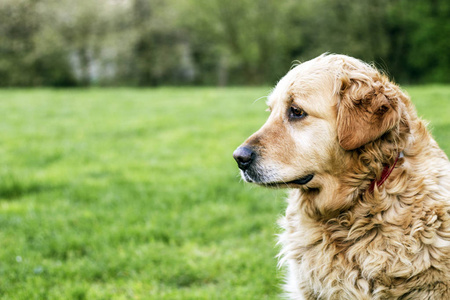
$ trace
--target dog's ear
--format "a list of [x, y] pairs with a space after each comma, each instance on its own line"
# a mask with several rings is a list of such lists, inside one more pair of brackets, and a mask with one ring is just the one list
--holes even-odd
[[337, 125], [338, 140], [341, 146], [346, 150], [353, 150], [375, 140], [394, 127], [400, 121], [399, 100], [396, 96], [397, 87], [386, 78], [381, 76], [377, 76], [373, 78], [366, 76], [359, 78], [352, 78], [347, 76], [341, 79], [342, 83], [340, 91], [341, 97], [338, 108]]

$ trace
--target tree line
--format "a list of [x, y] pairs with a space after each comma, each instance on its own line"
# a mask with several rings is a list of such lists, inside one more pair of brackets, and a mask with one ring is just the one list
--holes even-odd
[[1, 0], [0, 8], [0, 86], [58, 86], [121, 85], [144, 86], [173, 85], [201, 85], [272, 84], [284, 74], [294, 62], [306, 60], [325, 52], [348, 54], [374, 63], [396, 80], [406, 83], [437, 82], [450, 83], [450, 2], [446, 0], [283, 0], [101, 0]]

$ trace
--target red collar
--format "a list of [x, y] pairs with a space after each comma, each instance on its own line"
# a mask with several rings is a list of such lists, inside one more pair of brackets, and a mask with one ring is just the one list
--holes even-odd
[[400, 152], [394, 162], [392, 166], [386, 165], [383, 170], [381, 176], [380, 180], [373, 180], [370, 185], [369, 188], [369, 192], [372, 193], [373, 193], [375, 185], [376, 183], [377, 187], [378, 187], [382, 185], [387, 179], [390, 175], [394, 169], [397, 163], [399, 158], [403, 157], [403, 152]]

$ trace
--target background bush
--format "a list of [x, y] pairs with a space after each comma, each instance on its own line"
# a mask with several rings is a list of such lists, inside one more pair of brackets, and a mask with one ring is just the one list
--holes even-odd
[[377, 1], [323, 0], [312, 1], [242, 0], [231, 1], [209, 0], [1, 0], [0, 8], [0, 86], [44, 86], [129, 85], [150, 86], [180, 84], [222, 85], [233, 84], [272, 84], [287, 70], [294, 60], [306, 60], [327, 51], [352, 55], [367, 61], [373, 61], [400, 82], [450, 82], [450, 2], [443, 0], [424, 1], [416, 0], [381, 0]]

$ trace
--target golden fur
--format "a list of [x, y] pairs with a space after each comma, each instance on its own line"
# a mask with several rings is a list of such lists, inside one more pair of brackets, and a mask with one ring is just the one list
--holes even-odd
[[[300, 299], [450, 299], [450, 164], [447, 157], [430, 135], [424, 122], [418, 117], [408, 96], [396, 85], [374, 68], [356, 59], [342, 55], [323, 55], [293, 68], [276, 86], [269, 98], [270, 117], [260, 130], [250, 137], [243, 145], [255, 151], [255, 158], [250, 167], [242, 172], [244, 180], [262, 185], [291, 188], [286, 215], [279, 221], [284, 231], [279, 238], [281, 245], [280, 264], [287, 267], [288, 273], [285, 289], [289, 298]], [[371, 182], [380, 178], [385, 165], [391, 166], [401, 151], [403, 155], [384, 184], [369, 191]], [[294, 119], [289, 116], [293, 106], [307, 113], [307, 117]], [[307, 184], [299, 184], [296, 180], [309, 174], [315, 175]]]

